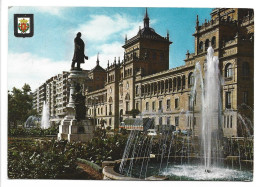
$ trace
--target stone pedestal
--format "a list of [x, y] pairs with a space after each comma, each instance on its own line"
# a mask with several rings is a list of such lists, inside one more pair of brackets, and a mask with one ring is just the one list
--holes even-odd
[[76, 115], [75, 106], [75, 102], [72, 96], [75, 92], [75, 87], [77, 83], [78, 83], [82, 84], [86, 79], [86, 74], [83, 73], [82, 70], [72, 70], [71, 69], [69, 77], [68, 75], [68, 80], [70, 84], [70, 96], [68, 105], [66, 106], [66, 110], [67, 114], [59, 126], [58, 140], [79, 141], [85, 142], [93, 138], [93, 134], [94, 128], [92, 120], [89, 119], [77, 121], [75, 117]]

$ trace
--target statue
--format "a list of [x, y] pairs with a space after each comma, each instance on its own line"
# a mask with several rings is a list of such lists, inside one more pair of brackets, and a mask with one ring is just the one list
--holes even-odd
[[77, 121], [84, 120], [85, 120], [86, 114], [85, 97], [84, 95], [83, 97], [82, 91], [82, 87], [78, 82], [75, 87], [75, 94], [72, 95], [73, 98], [75, 102], [75, 108], [76, 112], [75, 117]]
[[75, 63], [77, 63], [77, 67], [76, 69], [80, 70], [80, 65], [81, 63], [85, 63], [84, 61], [84, 57], [87, 61], [88, 59], [88, 58], [84, 53], [85, 45], [82, 39], [81, 38], [81, 34], [82, 33], [78, 32], [76, 38], [74, 40], [75, 47], [74, 50], [74, 55], [72, 61], [71, 68], [72, 70], [75, 69]]

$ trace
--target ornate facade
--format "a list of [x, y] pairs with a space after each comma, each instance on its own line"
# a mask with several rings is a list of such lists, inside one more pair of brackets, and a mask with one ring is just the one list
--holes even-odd
[[[192, 130], [195, 134], [199, 134], [201, 121], [200, 116], [201, 104], [200, 93], [198, 92], [193, 104], [191, 104], [191, 89], [194, 82], [193, 74], [196, 62], [199, 62], [202, 69], [202, 74], [204, 75], [206, 59], [207, 47], [212, 46], [214, 50], [214, 56], [218, 56], [220, 72], [222, 76], [223, 83], [221, 87], [222, 95], [222, 110], [223, 114], [222, 125], [224, 136], [243, 136], [243, 129], [248, 128], [253, 129], [254, 87], [254, 17], [253, 9], [218, 8], [211, 11], [211, 19], [203, 23], [199, 23], [198, 16], [195, 25], [195, 33], [193, 34], [195, 41], [195, 49], [194, 53], [187, 52], [184, 65], [179, 67], [169, 69], [169, 48], [172, 43], [167, 32], [165, 37], [159, 35], [155, 31], [149, 24], [149, 18], [147, 9], [143, 20], [144, 25], [133, 38], [128, 39], [126, 38], [123, 47], [125, 51], [123, 60], [117, 59], [111, 64], [108, 63], [105, 69], [99, 65], [99, 57], [97, 57], [96, 67], [89, 71], [87, 69], [88, 78], [84, 84], [85, 90], [87, 112], [87, 116], [93, 120], [96, 126], [106, 125], [105, 127], [109, 126], [113, 129], [119, 128], [121, 122], [128, 118], [132, 118], [131, 111], [134, 109], [141, 111], [137, 118], [150, 118], [154, 119], [155, 125], [172, 125], [177, 130]], [[40, 112], [43, 100], [47, 100], [50, 105], [50, 116], [54, 117], [62, 118], [68, 97], [68, 84], [66, 80], [67, 73], [63, 73], [50, 79], [35, 92], [34, 106]], [[251, 124], [251, 127], [246, 127], [245, 122]]]
[[207, 49], [211, 45], [214, 49], [214, 55], [219, 58], [220, 70], [223, 77], [222, 94], [222, 101], [223, 119], [222, 124], [224, 136], [242, 136], [241, 127], [237, 126], [243, 126], [241, 118], [243, 116], [252, 121], [254, 113], [247, 108], [253, 109], [253, 101], [254, 53], [254, 19], [253, 10], [247, 9], [217, 8], [212, 11], [210, 20], [200, 24], [197, 17], [194, 36], [195, 38], [195, 49], [194, 53], [187, 52], [185, 61], [185, 65], [173, 69], [169, 69], [169, 47], [172, 43], [169, 38], [169, 34], [163, 37], [156, 33], [154, 29], [149, 26], [149, 19], [147, 10], [143, 19], [144, 27], [139, 29], [137, 35], [129, 39], [125, 38], [125, 43], [122, 47], [125, 49], [123, 61], [114, 59], [113, 65], [108, 63], [106, 70], [99, 66], [99, 61], [97, 58], [97, 65], [89, 74], [88, 86], [85, 93], [86, 97], [87, 113], [89, 117], [93, 118], [97, 126], [105, 122], [105, 126], [110, 126], [117, 129], [126, 118], [131, 118], [131, 110], [136, 109], [141, 112], [136, 118], [153, 118], [156, 125], [162, 125], [166, 124], [175, 126], [175, 129], [186, 130], [193, 130], [197, 135], [200, 131], [200, 113], [201, 101], [198, 92], [194, 104], [194, 108], [190, 103], [190, 94], [192, 85], [194, 80], [193, 73], [196, 62], [200, 63], [201, 67], [204, 67]]

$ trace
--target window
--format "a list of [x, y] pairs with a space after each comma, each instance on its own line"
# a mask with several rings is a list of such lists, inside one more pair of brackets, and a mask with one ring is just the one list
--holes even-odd
[[242, 66], [242, 76], [247, 77], [249, 76], [249, 64], [246, 62], [244, 62]]
[[189, 111], [192, 111], [193, 109], [193, 103], [192, 96], [189, 96]]
[[231, 92], [226, 92], [226, 109], [231, 109]]
[[167, 125], [170, 125], [170, 117], [167, 117], [166, 121]]
[[149, 102], [146, 102], [146, 111], [149, 111]]
[[179, 126], [179, 117], [175, 117], [175, 126]]
[[207, 50], [209, 46], [209, 40], [208, 38], [205, 42], [205, 50]]
[[186, 83], [185, 79], [186, 80], [185, 76], [186, 75], [182, 76], [182, 89], [185, 89], [185, 81]]
[[138, 95], [138, 94], [139, 90], [138, 92], [139, 87], [137, 85], [136, 87], [136, 95]]
[[109, 112], [112, 112], [112, 104], [109, 104]]
[[139, 110], [139, 103], [137, 101], [136, 105], [136, 109]]
[[162, 125], [162, 117], [159, 117], [159, 125]]
[[230, 128], [232, 128], [232, 116], [230, 116]]
[[199, 51], [203, 51], [203, 43], [202, 40], [199, 44]]
[[194, 78], [193, 73], [192, 71], [189, 75], [188, 79], [188, 83], [189, 87], [193, 86], [194, 82]]
[[170, 109], [170, 99], [168, 99], [167, 102], [167, 109]]
[[153, 54], [153, 59], [156, 60], [157, 56], [155, 51]]
[[227, 116], [227, 128], [229, 128], [229, 116]]
[[162, 108], [162, 101], [159, 101], [159, 108], [157, 109], [161, 110]]
[[155, 101], [153, 101], [152, 104], [152, 109], [154, 112], [155, 108]]
[[129, 111], [129, 102], [126, 102], [126, 111]]
[[160, 60], [164, 60], [164, 53], [160, 53]]
[[179, 106], [179, 99], [177, 97], [175, 100], [175, 108], [178, 108]]
[[212, 37], [211, 44], [211, 45], [214, 49], [216, 46], [216, 37], [214, 37], [216, 36]]
[[232, 64], [228, 63], [225, 68], [225, 77], [227, 78], [231, 78], [233, 74], [232, 68]]
[[248, 104], [248, 92], [246, 91], [244, 92], [243, 93], [243, 103]]

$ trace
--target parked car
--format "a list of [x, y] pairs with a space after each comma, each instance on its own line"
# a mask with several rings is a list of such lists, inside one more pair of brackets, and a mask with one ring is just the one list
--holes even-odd
[[157, 136], [157, 133], [155, 129], [148, 129], [147, 131], [147, 135], [150, 136]]

